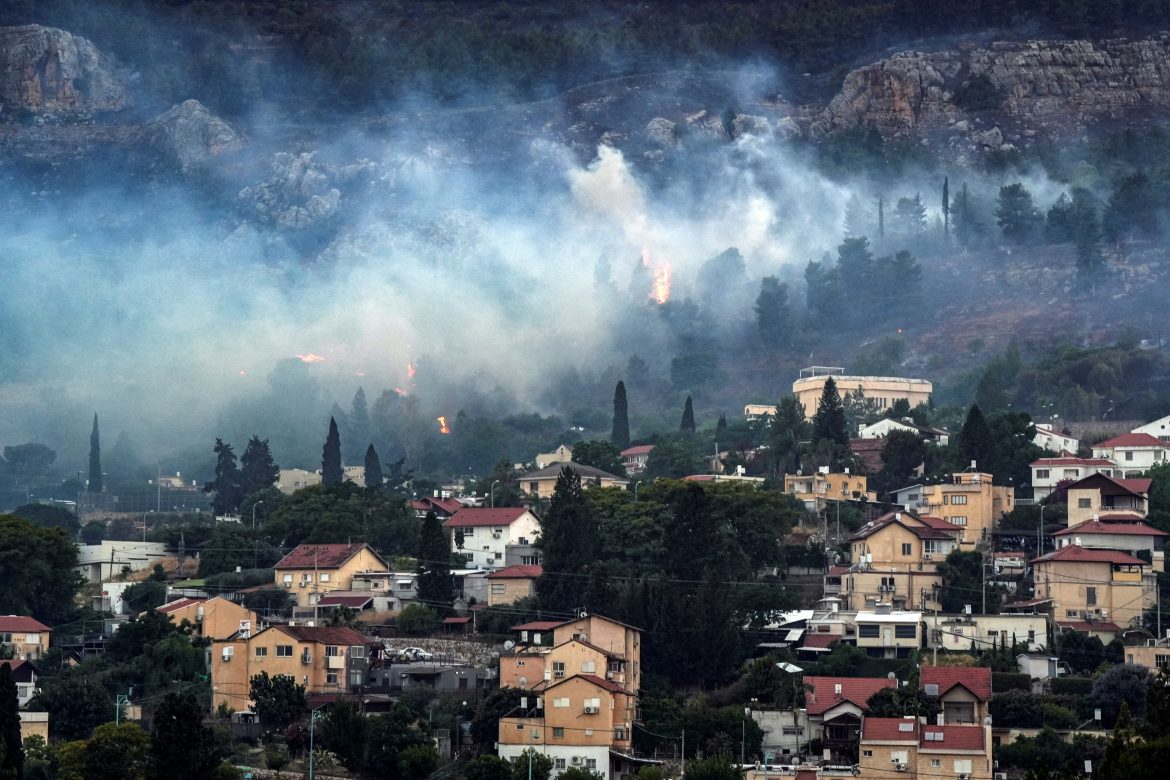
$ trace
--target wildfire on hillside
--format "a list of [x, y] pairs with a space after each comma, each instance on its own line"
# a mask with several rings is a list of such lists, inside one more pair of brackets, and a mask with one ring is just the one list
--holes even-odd
[[399, 395], [404, 397], [408, 395], [408, 392], [399, 387], [393, 387], [393, 391]]
[[311, 364], [325, 361], [325, 357], [313, 353], [309, 353], [304, 355], [299, 354], [293, 355], [304, 363]]
[[408, 362], [407, 371], [407, 375], [409, 379], [413, 379], [415, 377], [416, 371], [412, 361]]
[[642, 261], [643, 267], [650, 268], [652, 276], [651, 288], [648, 294], [659, 305], [665, 304], [669, 299], [671, 291], [671, 268], [669, 263], [661, 262], [651, 263], [649, 248], [643, 247], [642, 252]]
[[445, 416], [436, 417], [440, 427], [439, 432], [444, 435], [450, 434], [450, 430]]

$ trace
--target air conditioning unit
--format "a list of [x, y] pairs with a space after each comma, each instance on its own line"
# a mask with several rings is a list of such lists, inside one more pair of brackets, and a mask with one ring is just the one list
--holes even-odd
[[894, 765], [894, 770], [898, 772], [904, 772], [908, 771], [908, 765], [906, 764], [898, 763]]
[[581, 765], [583, 762], [583, 758], [580, 756], [572, 756], [570, 762], [573, 765]]
[[592, 715], [599, 714], [599, 707], [587, 706], [584, 709], [584, 714]]
[[312, 655], [307, 651], [302, 654], [301, 659], [302, 664], [307, 664], [311, 663], [312, 659]]
[[923, 556], [923, 560], [929, 561], [933, 559], [933, 554], [931, 553], [924, 553]]
[[995, 772], [994, 775], [994, 780], [1007, 780], [1007, 773], [1003, 772]]
[[283, 582], [283, 587], [287, 589], [292, 587], [292, 583], [290, 582]]
[[492, 534], [493, 538], [497, 539], [501, 538], [501, 532], [497, 531], [493, 531]]
[[970, 780], [971, 776], [969, 773], [961, 773], [957, 775], [957, 780]]

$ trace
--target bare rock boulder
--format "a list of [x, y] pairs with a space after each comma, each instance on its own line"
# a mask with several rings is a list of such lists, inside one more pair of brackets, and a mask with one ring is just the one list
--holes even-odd
[[112, 57], [102, 52], [89, 40], [62, 30], [38, 25], [0, 27], [0, 108], [6, 113], [20, 110], [63, 115], [118, 111], [133, 104], [124, 71]]
[[225, 121], [211, 112], [200, 102], [192, 99], [175, 106], [150, 121], [147, 126], [149, 138], [153, 143], [178, 162], [184, 171], [222, 154], [244, 148], [244, 141], [236, 131]]

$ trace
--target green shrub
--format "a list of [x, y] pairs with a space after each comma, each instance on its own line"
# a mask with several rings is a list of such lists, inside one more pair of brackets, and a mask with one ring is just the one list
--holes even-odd
[[992, 673], [993, 692], [1002, 692], [1014, 689], [1026, 691], [1031, 691], [1031, 679], [1029, 675], [1021, 673], [1001, 672]]
[[1056, 678], [1051, 680], [1051, 690], [1054, 695], [1062, 695], [1087, 696], [1091, 694], [1093, 682], [1091, 678], [1083, 677], [1068, 676]]
[[276, 744], [270, 744], [265, 746], [264, 751], [264, 761], [267, 768], [278, 772], [288, 765], [290, 760], [288, 753], [284, 747]]

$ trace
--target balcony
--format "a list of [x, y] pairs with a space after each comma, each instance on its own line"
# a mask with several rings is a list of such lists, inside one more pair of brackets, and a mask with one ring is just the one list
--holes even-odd
[[338, 655], [336, 656], [326, 656], [326, 668], [332, 670], [344, 669], [346, 660], [343, 655]]

